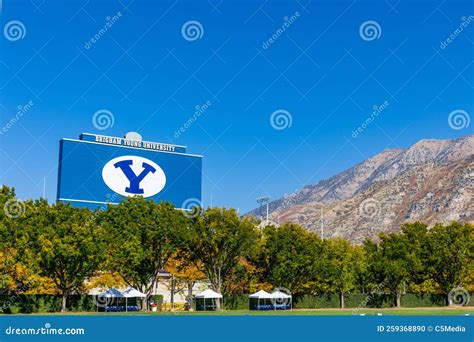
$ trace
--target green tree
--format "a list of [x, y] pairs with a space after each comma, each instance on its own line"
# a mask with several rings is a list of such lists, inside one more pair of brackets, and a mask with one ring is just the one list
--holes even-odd
[[43, 293], [44, 294], [56, 294], [59, 292], [50, 278], [40, 275], [40, 271], [37, 263], [32, 255], [34, 251], [32, 243], [35, 241], [38, 228], [31, 230], [31, 223], [37, 219], [39, 211], [36, 208], [40, 206], [48, 206], [47, 202], [43, 199], [33, 202], [32, 200], [22, 201], [16, 197], [14, 189], [4, 186], [0, 189], [0, 224], [0, 264], [1, 284], [2, 292], [7, 293], [17, 293], [18, 289], [31, 294]]
[[224, 284], [231, 272], [237, 265], [239, 261], [255, 252], [259, 235], [254, 221], [249, 218], [240, 218], [234, 209], [214, 208], [210, 208], [195, 216], [192, 228], [189, 232], [187, 246], [188, 252], [191, 258], [205, 275], [210, 282], [213, 290], [219, 293], [222, 292]]
[[423, 261], [426, 251], [426, 238], [427, 226], [421, 223], [417, 222], [403, 225], [400, 233], [380, 234], [380, 241], [378, 245], [370, 242], [365, 242], [365, 247], [366, 251], [369, 256], [370, 269], [372, 273], [372, 279], [390, 290], [394, 297], [394, 304], [397, 308], [401, 306], [401, 295], [406, 284], [410, 282], [421, 282], [424, 280], [425, 268]]
[[326, 282], [330, 291], [338, 294], [340, 299], [340, 307], [345, 309], [345, 300], [346, 294], [353, 290], [356, 285], [356, 279], [359, 260], [354, 248], [347, 240], [339, 239], [324, 240], [326, 250], [322, 272], [324, 276], [324, 282]]
[[251, 258], [241, 258], [236, 266], [232, 270], [228, 278], [224, 284], [224, 292], [227, 294], [245, 294], [252, 293], [256, 291], [261, 289], [262, 284], [260, 282], [262, 270], [253, 263]]
[[267, 226], [264, 230], [263, 255], [263, 260], [260, 267], [265, 270], [266, 280], [276, 286], [281, 286], [285, 287], [294, 294], [306, 293], [317, 287], [317, 277], [320, 267], [323, 250], [321, 241], [317, 235], [309, 231], [298, 225], [291, 223], [285, 223], [279, 227]]
[[409, 278], [409, 282], [419, 285], [430, 278], [427, 272], [426, 260], [429, 254], [428, 247], [428, 229], [427, 225], [421, 222], [405, 223], [401, 227], [401, 231], [407, 247], [407, 252], [405, 256], [406, 260], [406, 266], [408, 269], [410, 274]]
[[184, 231], [189, 222], [181, 211], [175, 209], [170, 203], [164, 202], [156, 203], [138, 196], [124, 200], [118, 205], [110, 205], [108, 209], [100, 214], [101, 225], [105, 228], [108, 239], [107, 247], [108, 261], [108, 268], [121, 275], [124, 280], [128, 285], [138, 289], [147, 295], [142, 301], [142, 310], [146, 310], [148, 306], [148, 300], [157, 282], [158, 274], [183, 244]]
[[449, 292], [457, 287], [466, 285], [466, 279], [472, 278], [472, 274], [474, 259], [474, 226], [467, 223], [462, 224], [457, 222], [453, 222], [446, 226], [440, 224], [436, 225], [429, 231], [428, 238], [428, 251], [426, 259], [427, 267], [427, 273], [437, 284], [441, 290], [446, 296], [446, 305], [453, 305], [451, 296], [449, 296]]
[[91, 212], [87, 209], [81, 209], [60, 203], [50, 206], [44, 201], [38, 201], [34, 207], [34, 212], [27, 218], [26, 238], [29, 243], [27, 249], [23, 249], [26, 259], [30, 261], [30, 265], [36, 265], [41, 275], [52, 279], [57, 289], [62, 295], [62, 312], [66, 311], [68, 296], [82, 288], [84, 281], [96, 272], [104, 259], [103, 251], [104, 247], [103, 243], [104, 235], [102, 229], [96, 225]]
[[16, 274], [15, 265], [17, 261], [17, 252], [15, 246], [15, 239], [13, 235], [17, 227], [13, 218], [8, 214], [8, 210], [6, 210], [7, 203], [10, 203], [16, 199], [15, 190], [7, 186], [3, 185], [0, 189], [0, 264], [1, 282], [0, 287], [2, 292], [8, 292], [16, 287]]
[[355, 270], [355, 280], [356, 290], [361, 293], [365, 294], [365, 293], [369, 292], [370, 282], [370, 276], [368, 260], [368, 256], [365, 249], [363, 245], [354, 245], [353, 248], [354, 258], [355, 262], [354, 266]]
[[21, 201], [16, 197], [14, 188], [10, 188], [6, 186], [2, 186], [0, 190], [0, 249], [4, 251], [8, 248], [18, 248], [19, 241], [24, 231], [22, 228], [25, 224], [25, 218], [32, 213], [33, 201]]

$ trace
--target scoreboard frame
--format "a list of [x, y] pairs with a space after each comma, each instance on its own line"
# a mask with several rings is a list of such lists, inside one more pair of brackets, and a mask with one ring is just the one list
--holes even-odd
[[[115, 157], [124, 157], [135, 170], [128, 179], [123, 175], [111, 175], [116, 179], [129, 182], [141, 175], [137, 168], [145, 165], [145, 161], [154, 166], [146, 165], [152, 169], [149, 176], [144, 172], [145, 176], [141, 178], [140, 182], [145, 178], [144, 182], [153, 188], [153, 180], [148, 179], [152, 177], [165, 176], [166, 185], [154, 195], [145, 197], [157, 201], [168, 201], [174, 204], [176, 208], [187, 210], [186, 202], [200, 203], [202, 195], [202, 155], [186, 153], [186, 146], [137, 140], [87, 133], [81, 133], [79, 139], [64, 138], [60, 139], [57, 191], [57, 201], [81, 207], [96, 208], [111, 204], [119, 204], [120, 200], [136, 194], [126, 194], [111, 187], [104, 177], [109, 177], [108, 173], [103, 175], [105, 165]], [[122, 170], [116, 166], [118, 173], [127, 170]], [[107, 172], [114, 171], [109, 165]], [[89, 172], [90, 176], [82, 174]], [[155, 168], [159, 170], [155, 174]]]

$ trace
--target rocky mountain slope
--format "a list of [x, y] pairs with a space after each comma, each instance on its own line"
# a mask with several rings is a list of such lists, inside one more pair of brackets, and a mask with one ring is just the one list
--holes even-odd
[[[312, 230], [321, 232], [321, 207], [323, 212], [324, 232], [325, 237], [343, 237], [360, 244], [365, 238], [375, 238], [379, 232], [397, 231], [402, 223], [411, 221], [420, 220], [429, 224], [457, 220], [474, 222], [474, 136], [470, 135], [456, 140], [422, 140], [407, 149], [397, 149], [387, 150], [345, 171], [315, 185], [310, 185], [292, 194], [283, 197], [270, 203], [270, 219], [275, 222], [293, 221], [301, 224]], [[262, 216], [258, 208], [249, 213], [256, 216]]]

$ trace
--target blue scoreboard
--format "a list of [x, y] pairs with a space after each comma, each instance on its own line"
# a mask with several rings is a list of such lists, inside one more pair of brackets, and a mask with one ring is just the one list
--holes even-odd
[[157, 201], [168, 201], [172, 203], [178, 208], [189, 209], [186, 203], [199, 204], [201, 199], [202, 156], [186, 153], [186, 147], [177, 145], [143, 141], [138, 134], [128, 134], [123, 138], [83, 133], [78, 140], [65, 138], [60, 141], [57, 200], [77, 206], [95, 208], [109, 204], [118, 204], [122, 198], [139, 195]]

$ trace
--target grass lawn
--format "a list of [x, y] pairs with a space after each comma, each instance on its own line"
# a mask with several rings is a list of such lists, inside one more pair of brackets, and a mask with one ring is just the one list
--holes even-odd
[[288, 311], [261, 311], [239, 310], [215, 312], [190, 312], [165, 312], [155, 313], [158, 315], [172, 315], [174, 314], [183, 315], [187, 314], [198, 315], [202, 314], [207, 315], [265, 315], [269, 316], [286, 315], [296, 316], [301, 315], [316, 315], [332, 316], [343, 315], [358, 315], [362, 314], [369, 315], [379, 315], [377, 314], [387, 315], [466, 315], [464, 314], [474, 315], [474, 307], [467, 308], [412, 308], [390, 309], [360, 309], [356, 311], [355, 309], [295, 309]]
[[[112, 316], [123, 315], [138, 316], [142, 315], [153, 316], [178, 316], [187, 315], [198, 316], [202, 315], [211, 316], [233, 315], [238, 316], [300, 316], [323, 316], [358, 315], [363, 314], [367, 316], [382, 315], [399, 315], [440, 316], [463, 315], [474, 315], [474, 306], [469, 307], [439, 308], [405, 308], [395, 309], [395, 308], [381, 309], [295, 309], [288, 311], [260, 311], [238, 310], [199, 312], [188, 312], [182, 311], [147, 313], [108, 313], [86, 312], [74, 312], [66, 313], [66, 315], [89, 315]], [[42, 313], [32, 315], [62, 315], [59, 313]]]

